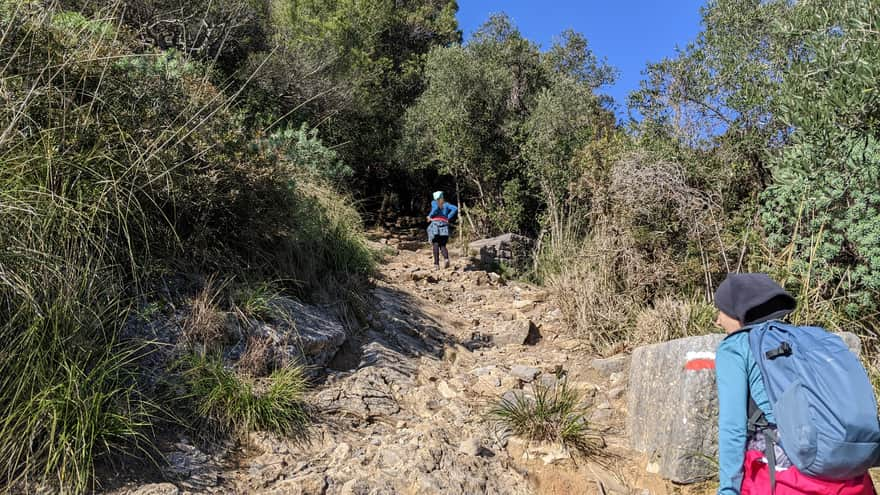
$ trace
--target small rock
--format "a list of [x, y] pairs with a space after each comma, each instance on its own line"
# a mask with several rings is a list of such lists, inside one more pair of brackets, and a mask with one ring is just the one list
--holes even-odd
[[558, 448], [553, 449], [546, 453], [541, 458], [545, 465], [554, 463], [559, 461], [571, 459], [571, 456], [567, 449], [560, 445], [559, 444]]
[[496, 368], [493, 364], [489, 366], [482, 367], [471, 370], [470, 373], [476, 376], [482, 376], [491, 374]]
[[541, 337], [536, 325], [530, 319], [522, 318], [513, 321], [509, 323], [497, 326], [493, 334], [493, 341], [497, 346], [516, 345], [533, 345], [537, 343]]
[[459, 452], [466, 455], [473, 456], [479, 456], [482, 449], [481, 444], [481, 440], [475, 437], [471, 437], [464, 440], [460, 443], [459, 448]]
[[611, 389], [606, 393], [609, 399], [615, 400], [619, 399], [625, 394], [626, 388], [622, 386], [618, 386]]
[[612, 419], [613, 415], [613, 410], [609, 409], [595, 409], [589, 418], [591, 422], [603, 424], [608, 423]]
[[258, 488], [262, 488], [266, 487], [277, 480], [282, 476], [287, 464], [283, 458], [272, 454], [265, 454], [254, 459], [248, 471], [249, 481], [250, 485]]
[[515, 365], [511, 367], [510, 372], [511, 375], [527, 383], [532, 382], [535, 378], [540, 372], [540, 370], [536, 368], [528, 366], [522, 365]]
[[337, 461], [341, 461], [347, 459], [351, 451], [351, 447], [347, 442], [342, 442], [335, 448], [331, 455], [333, 459]]
[[509, 390], [501, 395], [501, 401], [511, 404], [517, 404], [522, 403], [528, 401], [534, 401], [533, 397], [529, 394], [522, 390]]
[[539, 378], [538, 383], [542, 386], [548, 388], [552, 388], [556, 386], [558, 380], [556, 376], [552, 374], [542, 374]]
[[438, 387], [438, 391], [442, 397], [448, 399], [452, 399], [458, 397], [459, 393], [452, 389], [446, 380], [439, 382]]
[[176, 486], [170, 483], [156, 483], [152, 484], [149, 484], [142, 486], [131, 492], [129, 492], [129, 495], [179, 495], [180, 491]]
[[515, 309], [530, 309], [535, 306], [535, 301], [525, 300], [517, 300], [513, 302], [512, 307]]
[[604, 376], [609, 377], [615, 373], [622, 373], [626, 368], [629, 362], [630, 358], [628, 355], [619, 355], [607, 358], [598, 358], [591, 360], [590, 366]]
[[533, 301], [538, 303], [545, 302], [548, 300], [549, 296], [549, 292], [545, 290], [543, 290], [534, 293], [530, 296]]

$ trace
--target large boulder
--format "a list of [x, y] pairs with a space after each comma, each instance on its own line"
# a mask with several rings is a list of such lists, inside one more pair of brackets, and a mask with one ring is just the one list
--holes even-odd
[[509, 266], [519, 271], [528, 269], [532, 259], [534, 241], [527, 237], [511, 233], [507, 233], [496, 237], [475, 241], [469, 244], [469, 248], [479, 253], [481, 264], [487, 267], [492, 267], [502, 264]]
[[659, 465], [659, 474], [675, 482], [688, 483], [708, 478], [713, 474], [713, 461], [717, 456], [717, 396], [715, 382], [714, 366], [690, 370], [685, 368], [688, 361], [702, 358], [714, 360], [714, 351], [724, 336], [717, 334], [682, 339], [636, 348], [632, 355], [628, 393], [628, 428], [631, 444], [634, 449], [649, 454], [652, 464]]
[[[713, 477], [717, 471], [718, 405], [714, 361], [716, 348], [724, 337], [723, 333], [681, 339], [637, 348], [632, 352], [628, 392], [628, 428], [631, 445], [634, 449], [649, 455], [651, 465], [660, 475], [677, 483], [690, 483]], [[859, 353], [859, 339], [855, 335], [845, 333], [840, 335], [854, 352]]]
[[258, 332], [268, 339], [279, 364], [294, 361], [313, 366], [322, 367], [330, 361], [345, 341], [347, 335], [341, 322], [328, 310], [312, 305], [307, 305], [289, 298], [277, 298], [274, 303], [278, 314], [273, 323], [260, 326]]

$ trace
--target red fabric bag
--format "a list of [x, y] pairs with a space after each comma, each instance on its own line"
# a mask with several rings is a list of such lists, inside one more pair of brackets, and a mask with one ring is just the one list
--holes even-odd
[[[867, 473], [862, 477], [846, 481], [827, 481], [807, 476], [799, 472], [795, 466], [782, 471], [776, 471], [776, 495], [875, 495], [871, 478]], [[771, 495], [771, 488], [768, 465], [762, 461], [764, 454], [758, 451], [748, 451], [745, 458], [744, 469], [744, 476], [741, 491], [741, 495]]]

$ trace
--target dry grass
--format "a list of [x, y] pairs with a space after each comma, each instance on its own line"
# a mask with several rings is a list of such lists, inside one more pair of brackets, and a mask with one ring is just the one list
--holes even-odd
[[237, 363], [237, 369], [242, 372], [252, 377], [263, 377], [268, 375], [273, 371], [274, 361], [274, 351], [270, 341], [267, 337], [250, 336], [248, 340], [246, 349]]
[[215, 350], [221, 347], [227, 336], [227, 315], [219, 308], [217, 301], [222, 289], [222, 285], [218, 285], [212, 276], [206, 283], [204, 288], [190, 301], [190, 312], [183, 325], [182, 338], [188, 344], [204, 350]]
[[706, 334], [712, 332], [715, 309], [709, 304], [697, 301], [684, 301], [668, 296], [664, 296], [657, 300], [652, 307], [646, 307], [637, 315], [633, 333], [629, 340], [631, 345], [658, 343], [689, 336]]
[[671, 211], [692, 235], [704, 235], [713, 233], [712, 215], [717, 211], [717, 201], [705, 192], [690, 186], [684, 168], [676, 163], [654, 160], [645, 153], [635, 153], [627, 156], [617, 162], [612, 168], [609, 188], [612, 200], [618, 206], [615, 210], [623, 214], [642, 218], [642, 222], [661, 223], [668, 220], [667, 218], [652, 218]]
[[634, 298], [617, 292], [609, 286], [608, 281], [602, 274], [588, 268], [574, 266], [571, 270], [552, 275], [548, 282], [557, 294], [557, 301], [570, 327], [597, 351], [604, 354], [612, 354], [620, 351], [625, 339], [624, 335], [631, 320], [631, 313], [636, 303]]
[[630, 348], [633, 342], [641, 342], [632, 329], [638, 314], [656, 288], [666, 285], [676, 267], [670, 260], [649, 260], [642, 251], [635, 246], [631, 236], [624, 234], [608, 222], [594, 224], [591, 234], [586, 238], [579, 236], [575, 230], [568, 230], [546, 245], [539, 259], [538, 268], [541, 281], [555, 290], [558, 303], [568, 322], [578, 336], [590, 343], [594, 350], [602, 354], [613, 354]]

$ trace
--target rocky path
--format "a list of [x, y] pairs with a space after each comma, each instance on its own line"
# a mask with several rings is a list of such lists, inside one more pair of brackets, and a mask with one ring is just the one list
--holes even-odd
[[[547, 291], [476, 269], [471, 258], [454, 248], [452, 268], [439, 271], [431, 270], [430, 250], [414, 232], [394, 235], [376, 232], [376, 246], [388, 254], [373, 293], [374, 310], [369, 327], [351, 339], [332, 363], [328, 378], [311, 393], [321, 415], [308, 443], [297, 442], [262, 434], [254, 435], [234, 467], [183, 445], [180, 465], [189, 470], [181, 483], [144, 486], [136, 494], [221, 493], [380, 495], [385, 494], [617, 494], [670, 493], [671, 488], [648, 473], [643, 462], [624, 448], [626, 359], [596, 360], [580, 348], [578, 342], [565, 336], [560, 312]], [[530, 387], [533, 382], [551, 382], [562, 376], [585, 394], [594, 428], [603, 435], [606, 445], [599, 459], [573, 459], [557, 445], [528, 445], [485, 419], [488, 408], [508, 391]], [[489, 346], [478, 337], [492, 335]]]

